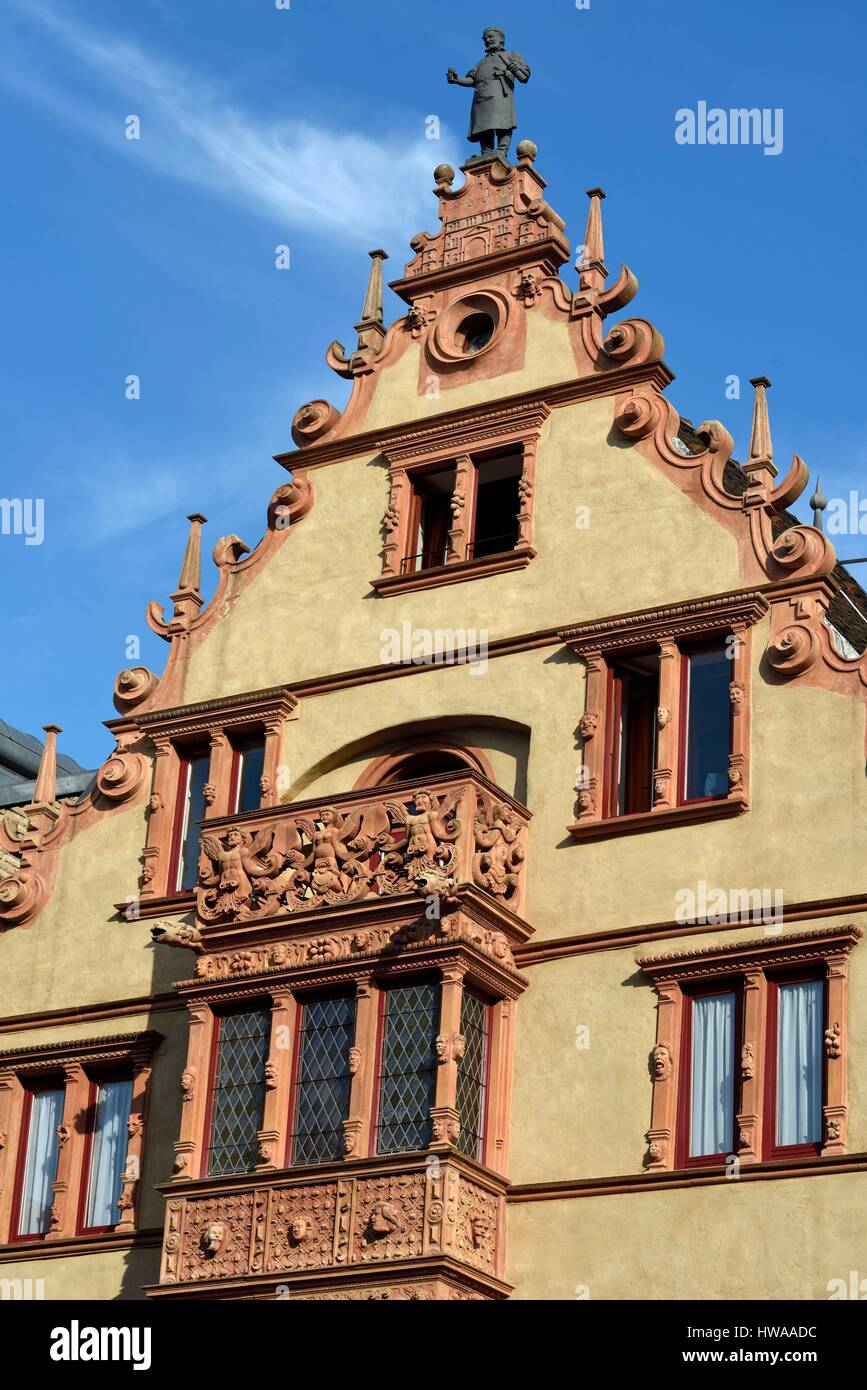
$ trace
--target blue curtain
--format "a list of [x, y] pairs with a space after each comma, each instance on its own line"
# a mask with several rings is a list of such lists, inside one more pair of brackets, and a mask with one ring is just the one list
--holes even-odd
[[700, 1156], [731, 1152], [733, 1138], [735, 993], [718, 995], [696, 998], [692, 1006], [692, 1076], [690, 1156]]
[[93, 1138], [91, 1151], [85, 1223], [87, 1228], [114, 1226], [120, 1217], [116, 1204], [122, 1190], [122, 1175], [128, 1147], [127, 1123], [130, 1114], [132, 1097], [132, 1080], [126, 1079], [99, 1084], [97, 1092]]
[[62, 1122], [65, 1090], [35, 1092], [32, 1097], [22, 1198], [17, 1234], [43, 1234], [48, 1230], [50, 1222], [50, 1210], [53, 1198], [52, 1184], [56, 1175], [58, 1152], [57, 1128]]
[[820, 980], [780, 986], [778, 998], [777, 1077], [777, 1142], [779, 1146], [818, 1142], [821, 1138], [822, 1072], [822, 1038], [824, 1003], [823, 984]]

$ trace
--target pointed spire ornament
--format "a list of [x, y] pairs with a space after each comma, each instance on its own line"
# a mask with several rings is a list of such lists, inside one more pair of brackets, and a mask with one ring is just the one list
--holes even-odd
[[821, 489], [821, 478], [817, 474], [816, 486], [815, 490], [810, 499], [809, 504], [813, 512], [813, 525], [818, 531], [823, 531], [822, 512], [827, 508], [828, 502], [824, 496]]
[[580, 273], [580, 290], [602, 291], [608, 272], [604, 262], [604, 249], [601, 204], [606, 195], [602, 188], [593, 188], [586, 191], [590, 203], [581, 257], [578, 266]]
[[191, 524], [178, 584], [178, 588], [171, 596], [174, 607], [174, 615], [169, 627], [169, 631], [177, 631], [189, 626], [189, 621], [202, 606], [203, 600], [200, 587], [201, 561], [201, 527], [208, 519], [201, 513], [189, 514], [188, 519]]
[[42, 753], [31, 804], [52, 806], [56, 799], [56, 780], [57, 764], [56, 743], [57, 735], [63, 731], [60, 726], [50, 724], [43, 727], [46, 737]]
[[389, 257], [383, 249], [376, 249], [368, 252], [372, 262], [361, 320], [355, 325], [358, 336], [357, 348], [352, 360], [355, 369], [366, 366], [371, 356], [380, 351], [386, 332], [383, 317], [383, 262]]
[[754, 399], [749, 452], [749, 460], [773, 462], [773, 449], [767, 402], [766, 391], [772, 384], [768, 378], [761, 376], [749, 380], [754, 389]]

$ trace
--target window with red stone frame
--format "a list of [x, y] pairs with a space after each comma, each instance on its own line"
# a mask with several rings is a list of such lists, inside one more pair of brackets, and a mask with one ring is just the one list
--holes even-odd
[[[740, 1053], [743, 1021], [743, 995], [741, 978], [724, 978], [684, 990], [680, 1074], [683, 1080], [678, 1112], [676, 1144], [676, 1165], [682, 1168], [701, 1167], [716, 1163], [723, 1164], [734, 1150], [736, 1118], [739, 1099], [736, 1060]], [[730, 1032], [730, 1054], [725, 1060], [727, 1065], [720, 1067], [717, 1050], [708, 1046], [707, 1028], [700, 1028], [697, 1013], [702, 1006], [731, 999], [726, 1032]], [[697, 1142], [697, 1136], [706, 1128], [696, 1110], [715, 1110], [722, 1142], [715, 1147]], [[712, 1078], [714, 1083], [714, 1094], [708, 1095]]]

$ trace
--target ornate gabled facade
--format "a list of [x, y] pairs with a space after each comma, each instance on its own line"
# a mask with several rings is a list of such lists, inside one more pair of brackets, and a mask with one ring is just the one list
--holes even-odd
[[0, 850], [15, 857], [0, 889], [4, 1048], [0, 1052], [0, 1260], [11, 1278], [45, 1277], [49, 1296], [188, 1298], [419, 1299], [820, 1298], [862, 1258], [867, 1136], [867, 979], [863, 962], [866, 660], [841, 634], [841, 592], [867, 620], [867, 600], [838, 562], [828, 537], [787, 511], [809, 482], [801, 458], [783, 473], [774, 462], [766, 379], [757, 376], [751, 440], [742, 465], [721, 421], [690, 426], [672, 402], [662, 335], [647, 319], [623, 317], [639, 286], [626, 266], [611, 280], [603, 249], [602, 189], [592, 188], [578, 267], [527, 140], [513, 167], [493, 157], [435, 171], [440, 231], [420, 233], [394, 290], [407, 312], [385, 324], [382, 250], [375, 250], [354, 349], [333, 341], [326, 362], [352, 386], [344, 409], [318, 399], [299, 408], [258, 546], [227, 535], [213, 547], [218, 589], [207, 605], [201, 590], [202, 515], [194, 513], [171, 612], [152, 602], [147, 621], [169, 646], [165, 670], [125, 669], [115, 683], [114, 751], [80, 801], [57, 802], [55, 730], [51, 725], [25, 826], [0, 822]]

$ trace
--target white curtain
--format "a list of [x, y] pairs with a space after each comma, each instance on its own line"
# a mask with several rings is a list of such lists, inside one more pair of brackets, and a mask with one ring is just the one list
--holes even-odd
[[818, 980], [780, 986], [778, 995], [777, 1082], [777, 1144], [781, 1146], [817, 1142], [821, 1137], [822, 1073], [822, 1035], [824, 1006], [823, 983]]
[[43, 1234], [48, 1230], [53, 1196], [52, 1184], [56, 1175], [58, 1148], [57, 1128], [62, 1122], [65, 1091], [61, 1090], [35, 1092], [32, 1097], [22, 1199], [18, 1228], [18, 1234]]
[[732, 992], [718, 995], [695, 998], [692, 1007], [692, 1076], [690, 1156], [700, 1156], [731, 1152], [733, 1133], [735, 996]]
[[132, 1097], [132, 1081], [128, 1079], [104, 1083], [98, 1087], [95, 1118], [91, 1152], [85, 1224], [88, 1228], [114, 1226], [120, 1217], [116, 1204], [122, 1189], [122, 1174], [127, 1152], [128, 1138], [127, 1124], [130, 1113]]

